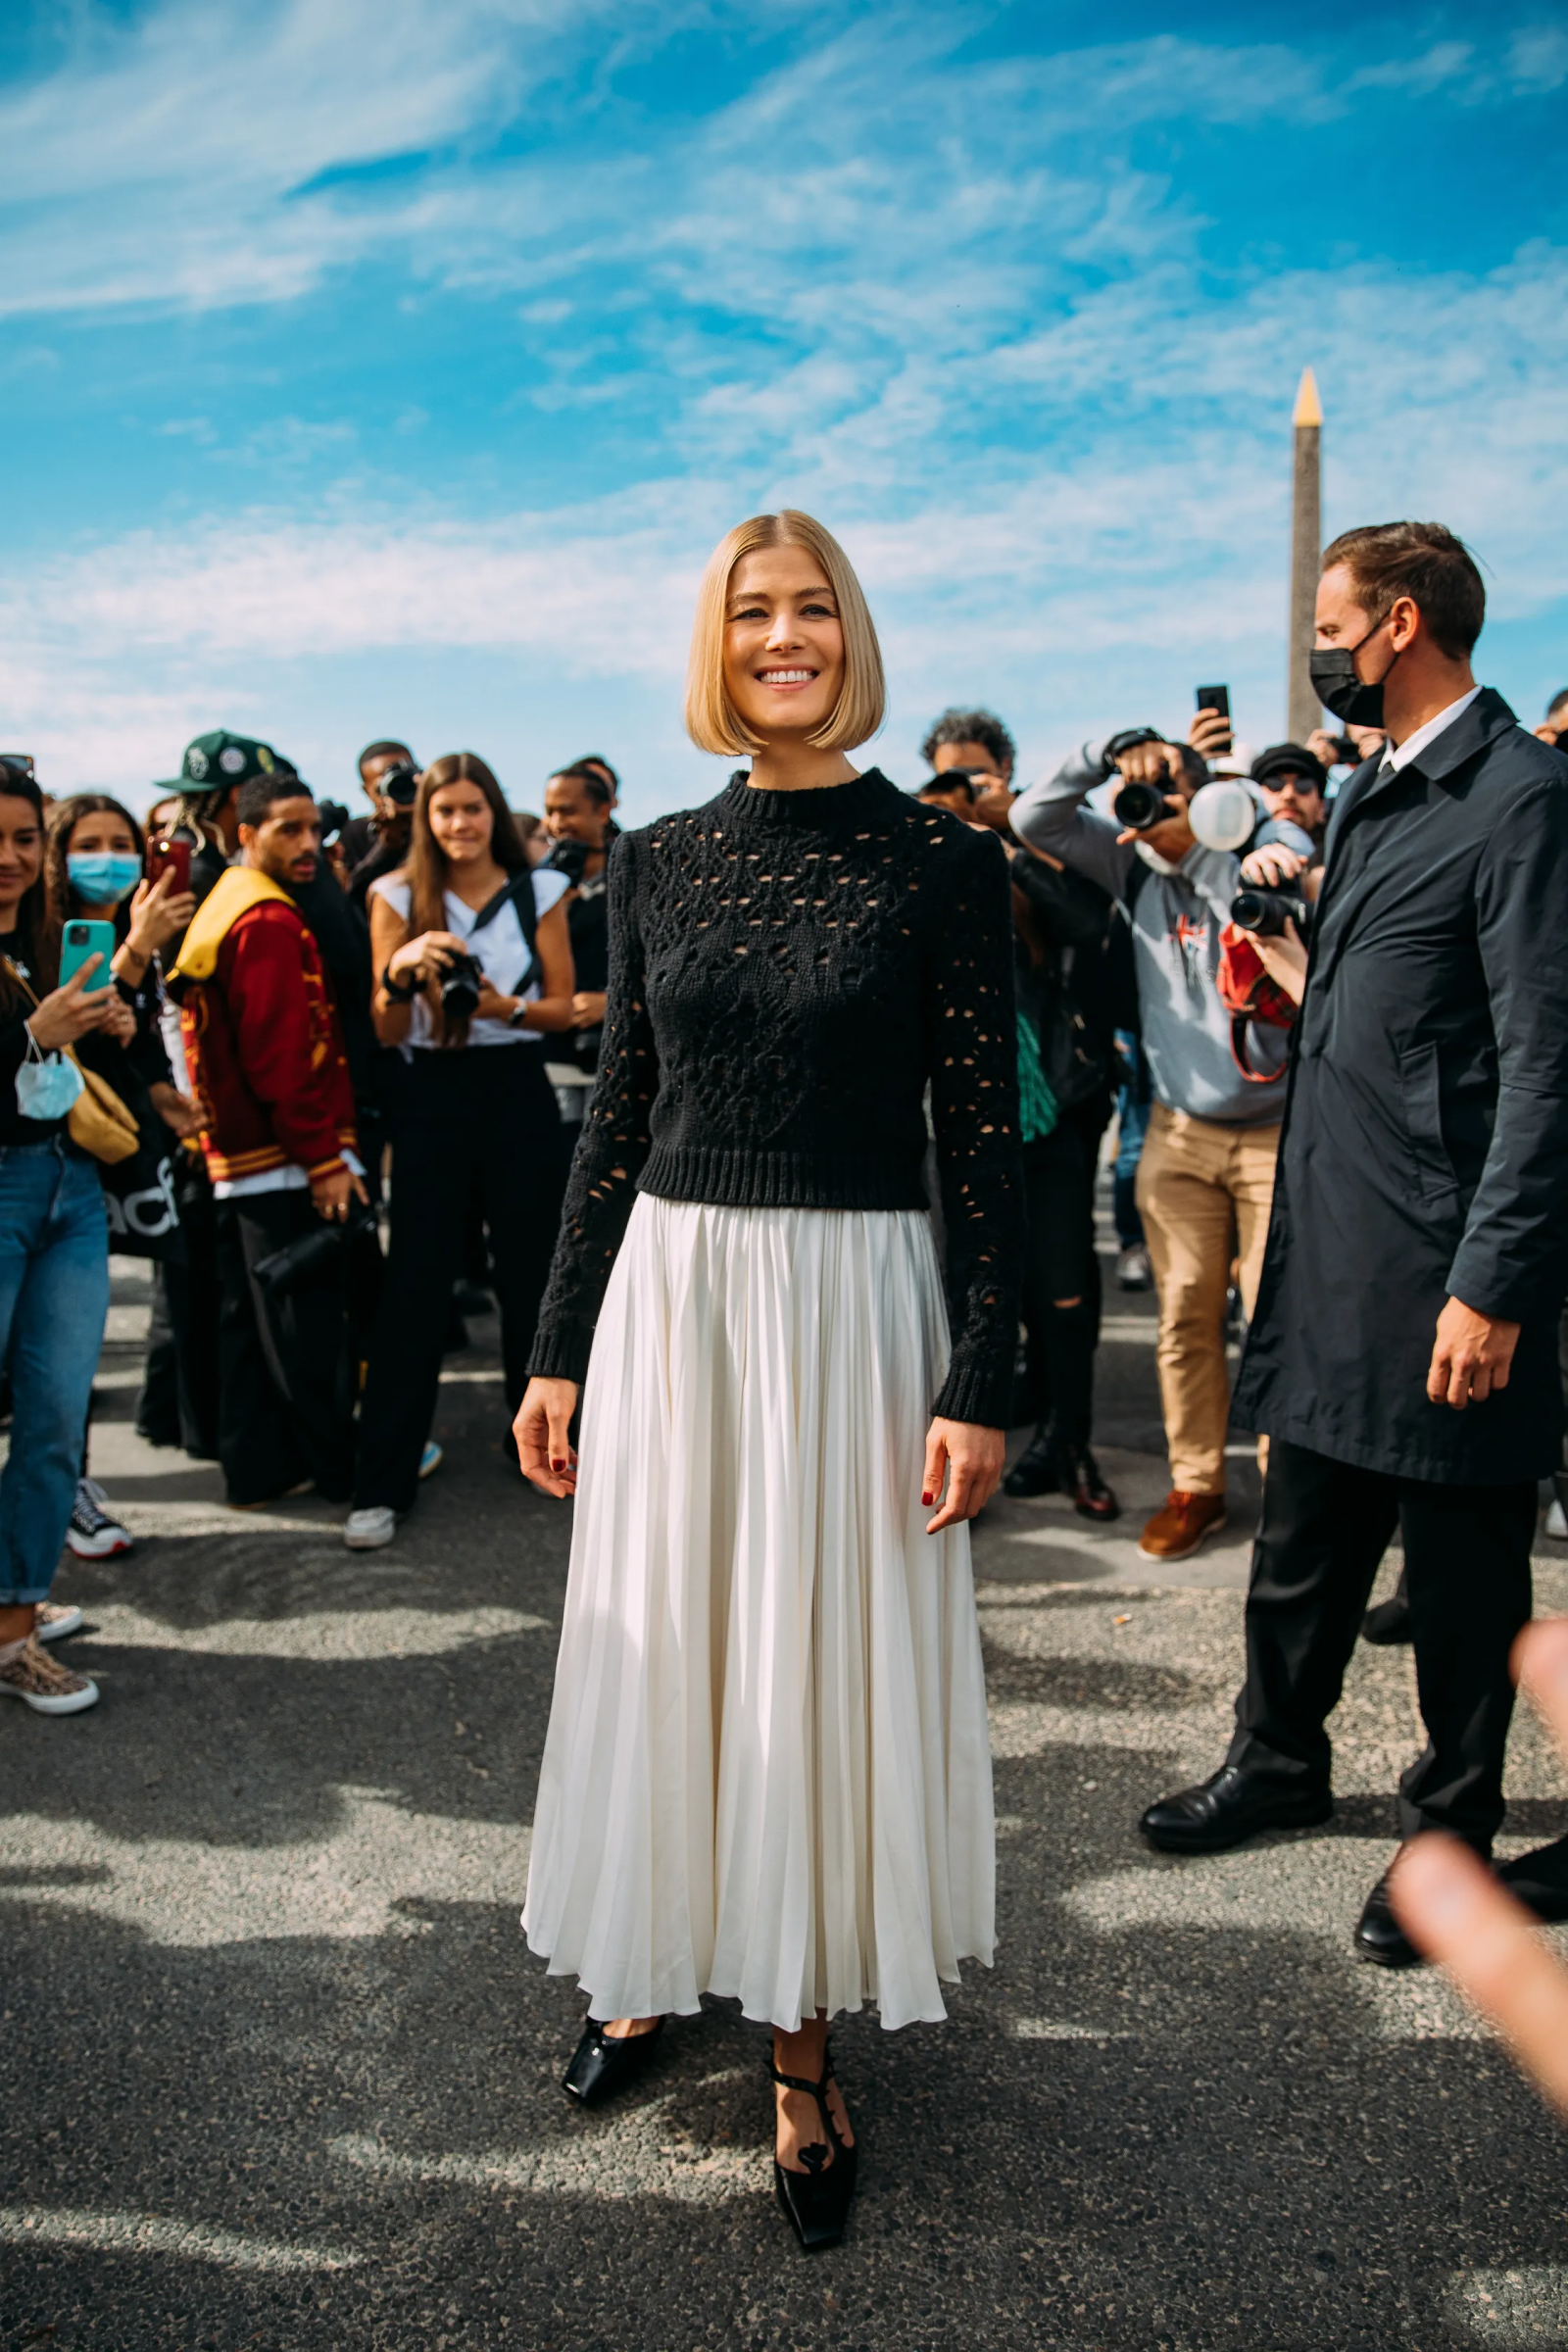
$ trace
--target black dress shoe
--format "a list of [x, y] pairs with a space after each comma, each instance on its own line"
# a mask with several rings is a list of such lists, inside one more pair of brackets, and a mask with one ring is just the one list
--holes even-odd
[[1354, 1934], [1353, 1942], [1358, 1956], [1389, 1968], [1402, 1968], [1422, 1965], [1426, 1956], [1407, 1938], [1395, 1916], [1389, 1894], [1390, 1874], [1385, 1873], [1368, 1896]]
[[1386, 1601], [1364, 1613], [1361, 1630], [1362, 1639], [1374, 1645], [1391, 1645], [1407, 1643], [1412, 1640], [1411, 1615], [1405, 1575], [1401, 1573], [1394, 1594]]
[[1497, 1873], [1500, 1882], [1540, 1920], [1550, 1925], [1568, 1921], [1568, 1836], [1547, 1845], [1535, 1849], [1500, 1867]]
[[1333, 1811], [1333, 1796], [1327, 1788], [1303, 1788], [1228, 1764], [1203, 1784], [1160, 1799], [1144, 1813], [1139, 1826], [1146, 1838], [1160, 1850], [1197, 1854], [1222, 1852], [1268, 1829], [1311, 1827], [1328, 1819]]
[[585, 2106], [597, 2104], [625, 2086], [643, 2070], [663, 2030], [662, 2018], [647, 2032], [623, 2036], [608, 2036], [603, 2023], [590, 2018], [563, 2081], [567, 2094]]
[[1095, 1457], [1087, 1445], [1063, 1443], [1057, 1450], [1057, 1484], [1060, 1491], [1071, 1495], [1077, 1514], [1102, 1523], [1111, 1521], [1120, 1516], [1120, 1505], [1114, 1494], [1103, 1480]]
[[1046, 1425], [1039, 1425], [1025, 1451], [1004, 1478], [1003, 1488], [1004, 1494], [1015, 1497], [1032, 1497], [1058, 1492], [1060, 1487], [1058, 1452], [1054, 1437]]
[[858, 2147], [841, 2140], [824, 2094], [833, 2078], [830, 2053], [824, 2048], [823, 2073], [818, 2082], [781, 2073], [769, 2059], [768, 2071], [774, 2082], [815, 2098], [828, 2138], [800, 2150], [804, 2170], [797, 2171], [774, 2160], [775, 2193], [805, 2252], [822, 2251], [840, 2242], [856, 2183]]

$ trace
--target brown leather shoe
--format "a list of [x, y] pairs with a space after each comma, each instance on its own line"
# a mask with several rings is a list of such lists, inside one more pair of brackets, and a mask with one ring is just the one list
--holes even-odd
[[1161, 1508], [1149, 1520], [1143, 1531], [1139, 1547], [1142, 1556], [1162, 1561], [1179, 1561], [1197, 1552], [1205, 1538], [1226, 1526], [1226, 1499], [1224, 1494], [1212, 1494], [1172, 1490]]

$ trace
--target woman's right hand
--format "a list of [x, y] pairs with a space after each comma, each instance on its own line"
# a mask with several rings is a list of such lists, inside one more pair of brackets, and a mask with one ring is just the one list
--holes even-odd
[[87, 991], [87, 983], [104, 958], [97, 954], [87, 957], [69, 983], [43, 997], [25, 1023], [41, 1053], [54, 1052], [104, 1026], [117, 1001], [113, 987]]
[[400, 946], [389, 958], [387, 968], [389, 976], [396, 980], [416, 977], [421, 987], [447, 968], [455, 958], [467, 953], [464, 943], [450, 932], [433, 930], [423, 933]]
[[577, 1458], [567, 1437], [580, 1393], [578, 1384], [567, 1379], [535, 1377], [530, 1381], [513, 1426], [522, 1473], [542, 1492], [563, 1499], [575, 1494]]
[[176, 872], [172, 867], [165, 870], [151, 886], [145, 879], [137, 885], [131, 904], [125, 944], [144, 961], [187, 928], [195, 912], [196, 900], [192, 891], [176, 889]]

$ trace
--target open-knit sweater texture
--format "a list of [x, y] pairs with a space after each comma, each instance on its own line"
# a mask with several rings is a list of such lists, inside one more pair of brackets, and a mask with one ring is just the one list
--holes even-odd
[[731, 1205], [874, 1210], [926, 1208], [924, 1096], [929, 1085], [948, 1251], [947, 1288], [954, 1324], [951, 1365], [933, 1410], [943, 1417], [1000, 1427], [1007, 1420], [1023, 1240], [1010, 910], [1002, 844], [903, 794], [874, 768], [846, 784], [793, 792], [753, 788], [741, 772], [715, 800], [620, 837], [609, 866], [611, 963], [603, 1048], [593, 1103], [576, 1152], [530, 1370], [582, 1381], [605, 1290], [638, 1189], [663, 1199]]

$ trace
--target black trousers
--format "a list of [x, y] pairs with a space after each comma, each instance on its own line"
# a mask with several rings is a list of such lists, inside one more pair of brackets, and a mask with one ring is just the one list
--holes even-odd
[[346, 1500], [352, 1489], [354, 1365], [345, 1306], [343, 1251], [319, 1274], [304, 1280], [283, 1297], [269, 1296], [252, 1279], [255, 1263], [320, 1225], [308, 1191], [297, 1190], [227, 1199], [216, 1202], [216, 1250], [220, 1291], [218, 1448], [230, 1503], [268, 1500], [308, 1478], [328, 1500]]
[[1532, 1612], [1531, 1550], [1537, 1504], [1535, 1485], [1447, 1486], [1363, 1470], [1276, 1439], [1271, 1444], [1247, 1606], [1247, 1679], [1238, 1697], [1230, 1762], [1314, 1787], [1329, 1782], [1331, 1749], [1325, 1724], [1338, 1701], [1379, 1561], [1397, 1526], [1403, 1537], [1419, 1701], [1429, 1744], [1400, 1779], [1399, 1820], [1402, 1837], [1441, 1826], [1487, 1853], [1503, 1817], [1502, 1766], [1514, 1696], [1507, 1664], [1512, 1642]]
[[500, 1311], [508, 1419], [514, 1415], [525, 1386], [527, 1361], [556, 1239], [566, 1169], [562, 1124], [539, 1047], [523, 1045], [416, 1051], [389, 1096], [391, 1238], [380, 1312], [372, 1332], [361, 1418], [355, 1505], [408, 1510], [416, 1497], [418, 1466], [435, 1408], [453, 1281], [463, 1268], [471, 1185], [478, 1179], [494, 1263], [493, 1280]]
[[[1050, 1422], [1057, 1439], [1087, 1446], [1092, 1433], [1094, 1358], [1101, 1320], [1101, 1271], [1094, 1239], [1094, 1200], [1099, 1149], [1111, 1110], [1108, 1097], [1101, 1094], [1065, 1111], [1049, 1137], [1025, 1146], [1023, 1157], [1027, 1236], [1021, 1313], [1027, 1334], [1028, 1416]], [[1068, 1298], [1079, 1302], [1070, 1308], [1055, 1303]]]
[[182, 1152], [176, 1159], [175, 1182], [182, 1247], [180, 1254], [153, 1263], [153, 1294], [142, 1389], [137, 1399], [135, 1422], [138, 1433], [155, 1446], [179, 1446], [195, 1459], [217, 1459], [219, 1454], [219, 1331], [220, 1307], [217, 1268], [215, 1210], [210, 1182], [201, 1164]]

